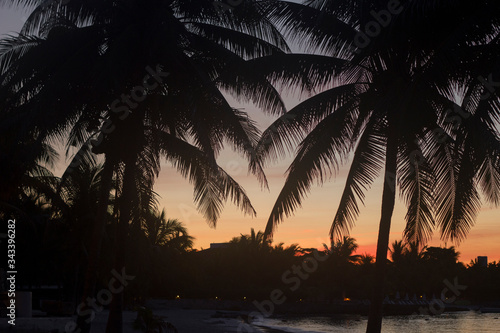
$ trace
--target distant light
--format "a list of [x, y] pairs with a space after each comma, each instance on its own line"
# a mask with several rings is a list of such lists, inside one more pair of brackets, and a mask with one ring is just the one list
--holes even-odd
[[300, 302], [302, 302], [302, 299], [299, 299]]
[[246, 300], [246, 297], [243, 297], [244, 300]]
[[217, 300], [218, 298], [216, 295], [215, 299]]
[[180, 295], [178, 295], [177, 294], [176, 299], [180, 299]]
[[350, 301], [351, 299], [346, 297], [345, 296], [343, 300], [346, 301]]

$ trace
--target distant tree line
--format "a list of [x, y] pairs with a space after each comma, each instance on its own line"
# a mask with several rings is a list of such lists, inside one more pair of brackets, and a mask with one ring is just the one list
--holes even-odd
[[[202, 251], [179, 252], [173, 256], [181, 264], [167, 274], [164, 281], [169, 282], [153, 287], [151, 296], [199, 298], [214, 298], [241, 300], [266, 299], [271, 291], [278, 288], [286, 292], [287, 301], [330, 301], [348, 299], [369, 299], [373, 281], [374, 267], [374, 258], [368, 254], [356, 255], [357, 244], [354, 238], [346, 237], [334, 242], [320, 251], [322, 255], [328, 255], [328, 259], [318, 263], [317, 270], [310, 272], [301, 272], [308, 276], [301, 280], [300, 288], [290, 292], [290, 284], [283, 277], [285, 272], [301, 265], [305, 258], [312, 257], [312, 252], [316, 249], [304, 249], [295, 244], [285, 247], [281, 244], [273, 245], [264, 241], [260, 234], [253, 231], [250, 235], [243, 235], [232, 240], [226, 248], [209, 249]], [[446, 286], [445, 279], [452, 283], [456, 277], [460, 284], [468, 286], [459, 298], [473, 302], [493, 301], [500, 299], [500, 288], [497, 283], [500, 277], [500, 263], [493, 262], [484, 268], [474, 260], [466, 265], [458, 261], [459, 254], [454, 247], [445, 248], [420, 246], [415, 243], [404, 244], [399, 240], [391, 244], [391, 259], [388, 263], [387, 296], [394, 300], [399, 293], [400, 299], [425, 296], [429, 301], [434, 295], [438, 299]]]
[[[127, 235], [128, 274], [138, 276], [125, 293], [126, 305], [131, 307], [150, 297], [219, 299], [248, 301], [266, 299], [271, 291], [278, 288], [283, 290], [288, 301], [326, 302], [347, 299], [369, 299], [374, 273], [374, 257], [368, 254], [355, 254], [358, 247], [355, 238], [347, 237], [323, 245], [323, 249], [302, 248], [298, 245], [272, 244], [261, 231], [235, 237], [218, 249], [193, 250], [193, 238], [178, 219], [168, 219], [164, 211], [150, 209], [137, 217], [140, 221], [138, 231]], [[91, 214], [91, 210], [83, 209], [77, 202], [90, 202], [98, 188], [75, 174], [71, 181], [72, 194], [57, 205], [48, 203], [46, 195], [36, 195], [34, 191], [24, 197], [18, 227], [20, 273], [19, 280], [21, 288], [35, 289], [48, 285], [59, 287], [50, 294], [35, 292], [34, 298], [55, 298], [60, 300], [77, 302], [82, 282], [81, 271], [85, 261], [85, 249], [88, 238], [85, 232], [86, 214]], [[444, 280], [452, 281], [457, 277], [460, 284], [468, 286], [460, 298], [474, 303], [500, 299], [500, 263], [492, 262], [485, 268], [475, 260], [466, 265], [459, 261], [459, 254], [453, 246], [448, 248], [423, 246], [415, 242], [396, 241], [391, 244], [387, 280], [387, 296], [392, 299], [399, 297], [439, 297], [446, 286]], [[112, 266], [112, 245], [114, 241], [111, 222], [107, 227], [101, 264], [98, 269], [99, 285], [103, 288], [109, 279]], [[315, 250], [327, 259], [299, 272], [305, 258], [312, 258]], [[290, 290], [294, 276], [308, 276], [301, 279], [299, 289]], [[98, 183], [100, 166], [87, 174]], [[114, 218], [111, 211], [108, 218]]]

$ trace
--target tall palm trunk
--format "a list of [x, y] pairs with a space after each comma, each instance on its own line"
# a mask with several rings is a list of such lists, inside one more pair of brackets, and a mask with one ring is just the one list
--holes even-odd
[[92, 232], [86, 272], [83, 291], [81, 299], [81, 303], [77, 309], [78, 318], [77, 319], [77, 327], [75, 332], [90, 333], [91, 323], [94, 311], [90, 306], [92, 302], [89, 302], [94, 296], [97, 279], [97, 272], [98, 264], [101, 252], [102, 242], [107, 213], [109, 202], [109, 196], [112, 184], [114, 166], [115, 166], [114, 160], [107, 156], [105, 161], [101, 177], [101, 186], [97, 213]]
[[[120, 215], [117, 227], [116, 226], [115, 256], [114, 269], [120, 273], [125, 266], [125, 246], [129, 223], [132, 217], [131, 210], [133, 206], [134, 193], [136, 188], [135, 183], [135, 158], [129, 158], [126, 162], [123, 183], [122, 195], [119, 202], [120, 204]], [[123, 330], [123, 289], [113, 295], [106, 330], [107, 333], [121, 333]]]
[[385, 291], [385, 283], [387, 254], [389, 243], [389, 239], [392, 215], [394, 210], [395, 200], [397, 161], [397, 152], [398, 152], [396, 131], [394, 123], [388, 125], [390, 126], [386, 149], [386, 160], [382, 201], [381, 216], [377, 246], [375, 274], [372, 289], [373, 287], [367, 328], [366, 333], [380, 333], [382, 324], [384, 289]]

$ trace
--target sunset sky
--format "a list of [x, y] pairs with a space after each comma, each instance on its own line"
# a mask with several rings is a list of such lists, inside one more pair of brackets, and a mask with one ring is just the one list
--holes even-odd
[[[210, 243], [229, 241], [232, 237], [249, 233], [251, 228], [258, 230], [264, 230], [270, 211], [285, 180], [285, 171], [291, 160], [291, 157], [266, 166], [265, 171], [269, 181], [270, 191], [262, 189], [254, 176], [247, 174], [246, 162], [227, 148], [219, 158], [219, 164], [245, 188], [257, 212], [257, 217], [244, 216], [234, 205], [228, 203], [215, 229], [210, 227], [196, 210], [193, 200], [192, 186], [165, 163], [160, 176], [156, 183], [155, 190], [161, 197], [159, 206], [165, 208], [169, 218], [177, 218], [185, 223], [189, 231], [196, 239], [195, 248], [208, 248]], [[274, 238], [275, 243], [283, 242], [287, 245], [297, 243], [303, 247], [321, 247], [323, 243], [329, 243], [328, 232], [337, 208], [344, 185], [348, 164], [333, 178], [321, 186], [313, 186], [310, 194], [304, 201], [303, 207], [297, 210], [294, 217], [288, 218], [276, 230]], [[498, 217], [500, 209], [484, 204], [482, 209], [467, 239], [458, 246], [458, 250], [461, 254], [460, 260], [467, 263], [479, 255], [488, 256], [489, 261], [500, 260], [500, 225]], [[375, 254], [382, 190], [382, 182], [380, 178], [367, 193], [366, 201], [351, 236], [355, 238], [360, 246], [358, 252]], [[6, 9], [0, 9], [0, 36], [17, 31], [22, 27], [24, 13]], [[404, 203], [398, 199], [392, 222], [391, 242], [402, 238], [405, 210]], [[258, 123], [261, 129], [265, 129], [273, 119], [250, 105], [233, 104], [233, 106], [244, 108]], [[436, 232], [430, 245], [445, 245]], [[291, 107], [297, 101], [291, 97], [286, 99]]]
[[[211, 242], [224, 242], [241, 233], [248, 234], [251, 228], [263, 231], [273, 205], [285, 180], [285, 174], [287, 167], [291, 161], [291, 157], [267, 166], [265, 170], [269, 183], [269, 191], [261, 188], [255, 177], [247, 174], [247, 168], [244, 160], [227, 148], [218, 161], [246, 190], [257, 212], [257, 217], [244, 216], [234, 205], [228, 203], [215, 229], [210, 227], [196, 210], [193, 200], [192, 186], [165, 163], [154, 190], [162, 196], [160, 203], [166, 210], [169, 217], [178, 218], [186, 224], [189, 230], [196, 238], [196, 248], [207, 248]], [[322, 243], [329, 243], [328, 233], [340, 199], [349, 165], [345, 165], [336, 176], [321, 186], [313, 186], [310, 193], [303, 203], [303, 207], [298, 209], [293, 217], [286, 219], [275, 232], [274, 239], [276, 243], [283, 242], [287, 245], [297, 243], [303, 247], [322, 247]], [[500, 225], [497, 217], [500, 212], [498, 208], [483, 205], [481, 212], [467, 239], [458, 246], [461, 261], [468, 262], [479, 255], [485, 255], [491, 261], [500, 259]], [[361, 206], [360, 216], [351, 234], [359, 243], [358, 253], [368, 252], [375, 255], [382, 193], [382, 178], [379, 178], [366, 193], [365, 207]], [[397, 200], [391, 228], [391, 241], [402, 239], [404, 227], [405, 205], [402, 200]], [[246, 108], [262, 128], [268, 127], [272, 119], [251, 107]], [[457, 245], [441, 241], [437, 231], [429, 245], [434, 246]]]

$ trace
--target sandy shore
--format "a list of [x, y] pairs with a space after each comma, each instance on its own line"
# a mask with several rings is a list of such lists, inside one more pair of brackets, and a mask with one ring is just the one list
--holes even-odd
[[[201, 332], [212, 333], [260, 333], [264, 332], [271, 333], [277, 333], [282, 331], [256, 327], [245, 323], [244, 318], [249, 312], [242, 312], [220, 311], [213, 309], [187, 309], [176, 306], [175, 302], [169, 301], [155, 300], [147, 303], [147, 306], [151, 308], [155, 314], [164, 317], [166, 321], [172, 323], [177, 329], [179, 333]], [[220, 318], [221, 313], [230, 314], [235, 318]], [[243, 315], [240, 318], [239, 314]]]
[[[272, 333], [276, 333], [281, 331], [272, 330], [251, 326], [247, 324], [241, 319], [237, 318], [237, 313], [235, 313], [235, 318], [216, 318], [217, 309], [187, 309], [176, 306], [176, 304], [170, 301], [165, 301], [157, 300], [148, 302], [147, 306], [151, 308], [154, 314], [162, 317], [176, 327], [179, 333], [248, 333], [252, 332], [259, 333], [265, 332]], [[15, 330], [7, 323], [7, 319], [3, 318], [0, 321], [0, 332], [22, 332], [59, 333], [66, 332], [66, 327], [70, 327], [76, 317], [35, 317], [31, 318], [16, 318]], [[109, 312], [106, 310], [98, 312], [92, 322], [92, 333], [101, 333], [105, 332], [106, 325]], [[124, 321], [124, 333], [139, 333], [133, 329], [132, 324], [136, 317], [136, 312], [132, 311], [124, 311], [123, 315]]]

